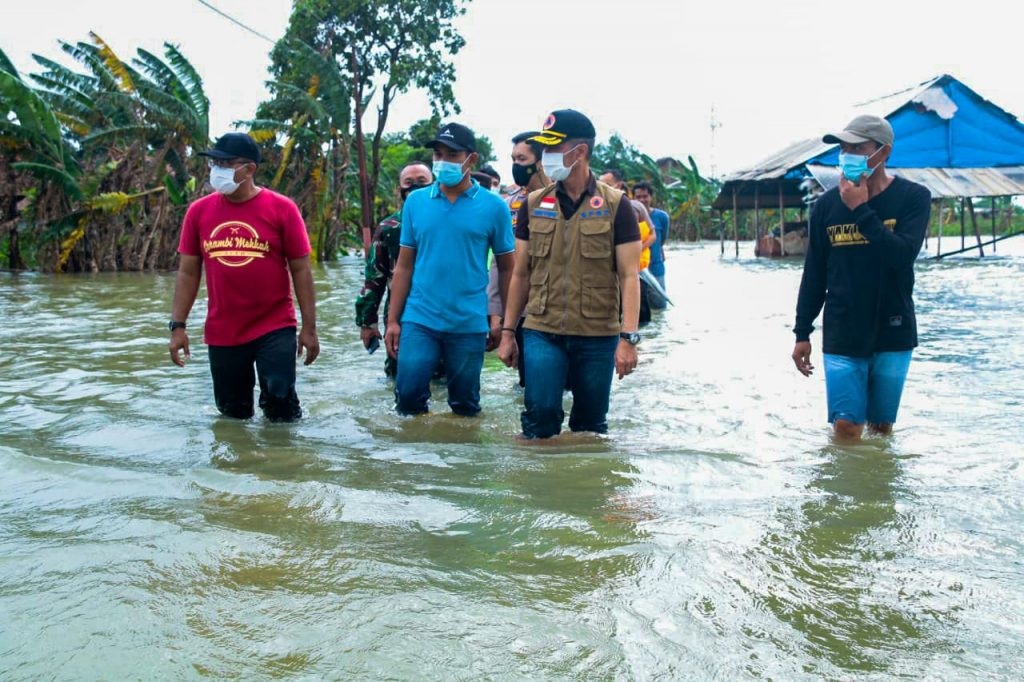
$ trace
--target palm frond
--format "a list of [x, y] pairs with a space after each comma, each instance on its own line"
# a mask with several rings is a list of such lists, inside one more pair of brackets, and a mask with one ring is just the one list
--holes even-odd
[[135, 86], [130, 71], [126, 64], [120, 59], [109, 45], [99, 35], [90, 30], [89, 37], [99, 49], [99, 55], [108, 71], [119, 81], [120, 87], [124, 92], [134, 92]]
[[204, 119], [208, 119], [209, 111], [209, 100], [205, 95], [202, 79], [189, 60], [179, 51], [178, 47], [170, 43], [165, 43], [165, 54], [178, 78], [184, 83], [187, 89], [195, 110]]
[[20, 80], [20, 75], [14, 65], [3, 50], [0, 48], [0, 70], [5, 71]]
[[77, 180], [66, 171], [53, 165], [33, 162], [17, 162], [12, 164], [13, 168], [31, 173], [41, 180], [58, 182], [70, 199], [78, 200], [82, 198], [81, 189]]

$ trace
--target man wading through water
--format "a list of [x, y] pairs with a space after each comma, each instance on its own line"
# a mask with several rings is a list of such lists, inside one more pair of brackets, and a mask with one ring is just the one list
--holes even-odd
[[[400, 251], [401, 207], [412, 192], [423, 187], [429, 187], [433, 180], [430, 169], [422, 162], [414, 161], [409, 163], [400, 171], [398, 188], [399, 210], [381, 221], [373, 236], [369, 254], [366, 262], [364, 286], [355, 303], [356, 324], [360, 326], [360, 337], [365, 349], [372, 353], [378, 348], [382, 337], [378, 325], [378, 312], [382, 300], [387, 294], [387, 299], [384, 303], [384, 315], [386, 324], [390, 302], [390, 283]], [[397, 373], [397, 361], [385, 353], [385, 375], [393, 379]]]
[[[519, 211], [526, 201], [529, 192], [545, 187], [550, 183], [541, 166], [541, 162], [544, 146], [532, 139], [540, 134], [539, 130], [520, 133], [512, 139], [512, 173], [516, 188], [506, 198], [510, 213], [514, 233]], [[488, 314], [491, 330], [491, 339], [489, 345], [498, 346], [501, 338], [501, 330], [504, 325], [504, 311], [500, 295], [498, 270], [495, 262], [491, 268], [488, 289]], [[525, 387], [525, 376], [526, 358], [523, 349], [523, 326], [525, 318], [521, 317], [516, 323], [516, 339], [519, 350], [517, 365], [520, 387]], [[510, 321], [509, 328], [514, 325]]]
[[922, 245], [930, 214], [930, 193], [925, 187], [886, 173], [886, 163], [893, 149], [894, 135], [889, 121], [873, 116], [857, 116], [843, 131], [823, 137], [824, 143], [840, 144], [840, 186], [824, 193], [812, 208], [808, 249], [798, 298], [795, 331], [797, 341], [791, 358], [804, 376], [812, 375], [810, 334], [815, 320], [824, 303], [823, 344], [828, 415], [839, 441], [857, 441], [861, 436], [866, 422], [870, 431], [887, 435], [895, 422], [912, 352], [918, 341], [913, 299], [914, 263]]
[[402, 210], [401, 247], [392, 282], [392, 298], [385, 343], [389, 354], [399, 360], [395, 389], [397, 412], [410, 415], [427, 412], [431, 377], [440, 358], [444, 360], [450, 408], [459, 415], [472, 416], [479, 412], [480, 377], [488, 334], [486, 287], [488, 250], [494, 252], [502, 278], [502, 299], [512, 270], [514, 246], [508, 209], [499, 196], [484, 189], [468, 175], [478, 158], [474, 133], [462, 124], [450, 123], [440, 129], [435, 140], [426, 146], [433, 148], [435, 184], [410, 194]]
[[[170, 324], [170, 357], [177, 366], [185, 366], [183, 357], [190, 358], [186, 321], [197, 296], [202, 272], [205, 267], [209, 302], [204, 334], [207, 345], [216, 406], [226, 416], [245, 419], [254, 414], [253, 391], [258, 373], [260, 390], [259, 405], [269, 421], [292, 421], [303, 415], [296, 392], [296, 357], [306, 350], [305, 365], [312, 364], [319, 354], [313, 282], [310, 265], [310, 244], [304, 223], [295, 202], [270, 190], [256, 186], [253, 179], [261, 154], [252, 137], [242, 133], [228, 133], [218, 139], [213, 149], [199, 154], [209, 157], [210, 185], [217, 191], [190, 204], [184, 220], [179, 245], [180, 260]], [[297, 322], [292, 297], [292, 283], [302, 313], [302, 326], [296, 339]]]
[[525, 348], [529, 361], [526, 368], [525, 410], [520, 417], [524, 438], [549, 438], [559, 434], [563, 423], [562, 393], [568, 377], [574, 399], [568, 427], [573, 431], [606, 432], [611, 384], [614, 372], [622, 379], [636, 368], [638, 335], [640, 235], [635, 213], [622, 192], [597, 181], [589, 167], [597, 135], [590, 119], [573, 109], [550, 113], [536, 140], [547, 147], [541, 160], [545, 173], [555, 183], [530, 193], [517, 218], [515, 268], [510, 287], [498, 357], [509, 367], [515, 366], [518, 353], [514, 323], [526, 307]]

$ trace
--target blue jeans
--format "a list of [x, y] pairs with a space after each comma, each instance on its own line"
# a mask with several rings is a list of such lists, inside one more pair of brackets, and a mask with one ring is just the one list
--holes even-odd
[[607, 416], [618, 336], [593, 337], [558, 335], [526, 329], [524, 333], [524, 349], [529, 359], [526, 369], [525, 408], [521, 416], [523, 434], [529, 438], [548, 438], [560, 434], [564, 417], [562, 406], [562, 395], [568, 379], [573, 395], [573, 403], [568, 426], [574, 431], [608, 432]]
[[896, 420], [902, 393], [913, 351], [878, 352], [868, 358], [862, 358], [831, 354], [824, 354], [824, 364], [829, 417], [829, 422], [834, 424], [837, 418], [857, 424], [893, 424]]
[[437, 331], [415, 323], [403, 323], [399, 346], [398, 370], [395, 385], [396, 408], [399, 413], [409, 415], [428, 412], [428, 401], [431, 396], [430, 383], [440, 359], [444, 360], [448, 390], [448, 404], [457, 415], [474, 416], [480, 411], [480, 378], [486, 344], [486, 333], [453, 333]]

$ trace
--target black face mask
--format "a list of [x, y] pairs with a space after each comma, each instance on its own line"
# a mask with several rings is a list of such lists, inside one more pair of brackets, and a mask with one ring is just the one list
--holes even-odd
[[512, 173], [514, 182], [521, 187], [526, 187], [532, 178], [537, 172], [536, 164], [528, 165], [521, 165], [515, 162], [512, 167]]
[[410, 193], [414, 191], [423, 187], [430, 186], [427, 184], [417, 184], [412, 186], [404, 187], [400, 188], [400, 194], [404, 202], [407, 199]]

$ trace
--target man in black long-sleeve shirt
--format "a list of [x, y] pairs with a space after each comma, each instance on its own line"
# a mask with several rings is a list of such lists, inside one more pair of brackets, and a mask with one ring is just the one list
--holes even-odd
[[797, 341], [792, 356], [798, 370], [807, 377], [812, 373], [810, 336], [814, 321], [824, 305], [823, 346], [830, 421], [839, 440], [858, 440], [866, 422], [871, 431], [888, 435], [895, 420], [913, 348], [918, 344], [913, 299], [914, 263], [922, 245], [930, 214], [930, 193], [924, 186], [886, 174], [885, 164], [892, 150], [894, 134], [887, 120], [871, 116], [857, 116], [842, 132], [824, 136], [824, 143], [840, 143], [840, 185], [820, 196], [811, 213], [809, 243], [797, 304], [795, 332]]

